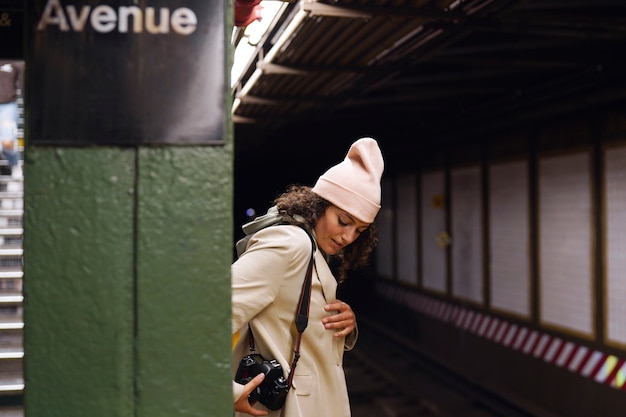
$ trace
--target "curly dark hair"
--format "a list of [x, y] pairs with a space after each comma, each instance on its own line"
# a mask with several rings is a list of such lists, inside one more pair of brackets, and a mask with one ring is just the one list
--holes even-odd
[[[310, 187], [299, 185], [290, 185], [286, 192], [277, 197], [274, 202], [280, 212], [283, 212], [291, 216], [295, 214], [302, 216], [307, 222], [312, 229], [328, 207], [332, 204], [312, 191]], [[333, 261], [339, 260], [339, 265], [336, 272], [337, 276], [337, 281], [340, 283], [346, 280], [349, 271], [363, 267], [368, 264], [369, 256], [377, 244], [378, 240], [376, 234], [377, 229], [375, 223], [372, 223], [366, 230], [362, 232], [354, 242], [343, 249], [341, 253], [333, 256]]]

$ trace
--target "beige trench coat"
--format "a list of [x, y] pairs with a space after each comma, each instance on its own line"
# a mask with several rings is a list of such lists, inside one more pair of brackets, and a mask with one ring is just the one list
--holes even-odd
[[[232, 326], [233, 334], [240, 330], [240, 338], [233, 351], [233, 377], [242, 357], [249, 353], [247, 325], [250, 321], [254, 336], [256, 351], [268, 359], [276, 359], [281, 365], [287, 378], [293, 358], [293, 353], [297, 332], [295, 325], [295, 314], [312, 247], [310, 238], [299, 226], [281, 225], [266, 228], [256, 233], [250, 240], [247, 251], [232, 265]], [[297, 364], [292, 388], [282, 409], [270, 413], [270, 417], [350, 417], [350, 408], [343, 365], [343, 352], [352, 348], [356, 342], [357, 330], [345, 338], [332, 336], [336, 330], [323, 328], [322, 318], [330, 314], [324, 310], [324, 305], [336, 301], [337, 283], [321, 251], [316, 249], [308, 326], [303, 334], [300, 349], [301, 356]], [[243, 386], [233, 382], [233, 395], [238, 399]], [[248, 414], [234, 413], [238, 417]]]

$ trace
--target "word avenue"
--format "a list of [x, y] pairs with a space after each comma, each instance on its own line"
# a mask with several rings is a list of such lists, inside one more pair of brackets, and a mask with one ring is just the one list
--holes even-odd
[[156, 10], [151, 7], [146, 7], [144, 12], [139, 6], [119, 6], [117, 10], [108, 5], [100, 5], [93, 7], [84, 4], [80, 9], [73, 5], [62, 6], [61, 0], [48, 0], [42, 15], [38, 23], [37, 29], [41, 31], [46, 30], [48, 26], [57, 26], [59, 30], [66, 31], [83, 32], [88, 21], [93, 30], [102, 33], [108, 33], [116, 30], [121, 33], [127, 33], [131, 31], [135, 33], [141, 33], [145, 30], [149, 34], [166, 34], [172, 32], [184, 35], [191, 35], [197, 29], [197, 16], [191, 9], [183, 7], [175, 9], [172, 13], [168, 7], [160, 7], [158, 20], [156, 16]]

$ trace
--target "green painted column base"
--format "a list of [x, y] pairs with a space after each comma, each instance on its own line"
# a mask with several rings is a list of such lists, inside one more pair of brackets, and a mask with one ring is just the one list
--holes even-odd
[[25, 405], [26, 417], [88, 417], [232, 416], [230, 345], [230, 265], [232, 258], [232, 150], [228, 147], [92, 148], [28, 148], [26, 152], [24, 233]]

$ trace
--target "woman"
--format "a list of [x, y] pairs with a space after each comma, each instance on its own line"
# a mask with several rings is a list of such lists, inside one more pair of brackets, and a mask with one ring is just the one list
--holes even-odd
[[[353, 143], [345, 159], [331, 168], [319, 178], [314, 187], [294, 186], [275, 200], [275, 209], [306, 224], [315, 242], [314, 263], [308, 325], [302, 336], [299, 357], [285, 404], [280, 410], [270, 411], [258, 403], [250, 404], [248, 396], [263, 380], [263, 373], [244, 385], [233, 382], [236, 416], [335, 417], [350, 417], [350, 407], [342, 363], [344, 350], [351, 350], [357, 339], [356, 317], [349, 305], [336, 298], [337, 284], [345, 279], [348, 271], [363, 266], [376, 243], [374, 220], [380, 208], [380, 182], [384, 167], [384, 162], [376, 140], [369, 138], [362, 138]], [[262, 229], [254, 234], [247, 243], [247, 249], [232, 266], [232, 326], [235, 344], [233, 355], [233, 373], [238, 369], [242, 357], [250, 353], [250, 329], [253, 336], [255, 352], [279, 362], [286, 379], [292, 365], [297, 334], [295, 315], [312, 249], [311, 239], [305, 229], [296, 225], [280, 225]], [[340, 262], [335, 276], [329, 265], [330, 260]]]

